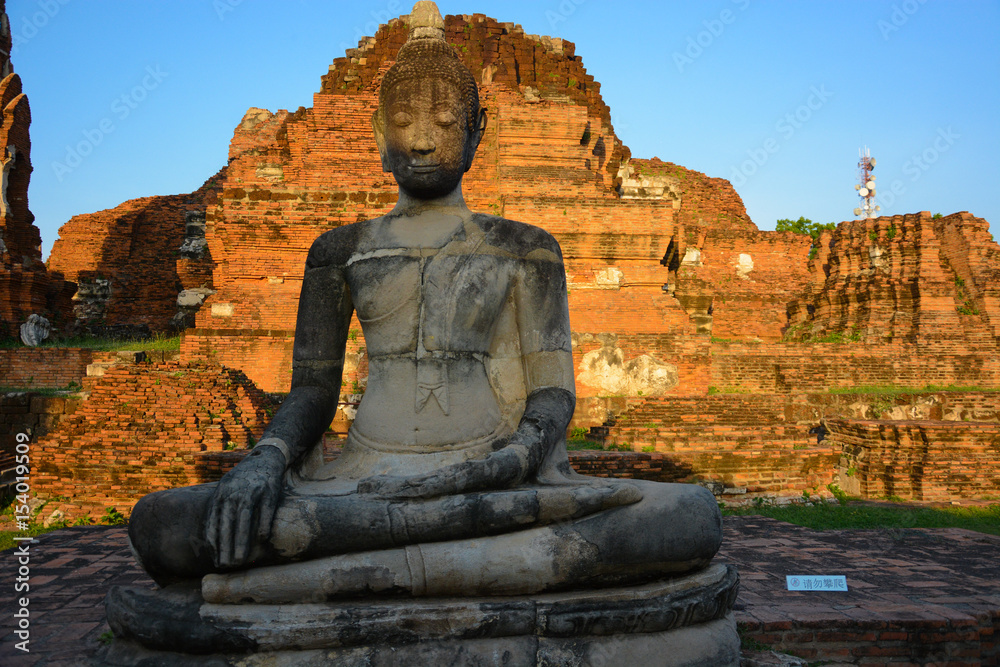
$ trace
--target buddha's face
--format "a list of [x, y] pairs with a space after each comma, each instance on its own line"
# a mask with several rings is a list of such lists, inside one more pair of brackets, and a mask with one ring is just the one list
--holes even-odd
[[411, 196], [423, 199], [431, 199], [449, 194], [459, 186], [463, 175], [470, 167], [485, 124], [485, 114], [481, 111], [476, 128], [468, 128], [467, 111], [459, 93], [450, 83], [437, 79], [425, 78], [402, 81], [395, 86], [375, 118], [375, 132], [384, 170], [392, 172], [401, 189]]

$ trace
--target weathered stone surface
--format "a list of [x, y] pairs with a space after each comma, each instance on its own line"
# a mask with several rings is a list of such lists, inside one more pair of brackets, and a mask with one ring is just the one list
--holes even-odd
[[807, 663], [806, 661], [798, 657], [774, 651], [759, 651], [750, 653], [744, 653], [740, 667], [806, 667]]
[[52, 330], [51, 323], [45, 318], [36, 314], [32, 314], [25, 323], [20, 326], [20, 337], [22, 342], [29, 347], [37, 347], [48, 338]]
[[[203, 602], [195, 588], [172, 587], [156, 592], [137, 589], [114, 589], [107, 598], [109, 624], [119, 636], [137, 639], [154, 650], [171, 651], [183, 642], [191, 653], [232, 652], [228, 660], [238, 661], [237, 655], [251, 653], [282, 658], [325, 649], [327, 657], [353, 655], [349, 649], [362, 646], [374, 655], [391, 652], [410, 657], [416, 649], [427, 655], [448, 655], [454, 651], [493, 654], [521, 645], [524, 658], [502, 664], [600, 665], [599, 658], [613, 659], [616, 664], [737, 665], [738, 645], [730, 611], [738, 590], [738, 577], [733, 566], [714, 565], [699, 573], [634, 587], [589, 590], [522, 598], [450, 598], [415, 600], [350, 601], [338, 604], [258, 605], [220, 605]], [[171, 630], [165, 633], [160, 620], [165, 606], [171, 608]], [[668, 647], [680, 648], [682, 638], [687, 646], [663, 661]], [[655, 655], [640, 662], [622, 661], [633, 655]], [[128, 654], [120, 648], [117, 660]], [[427, 664], [452, 664], [435, 660]]]
[[289, 651], [253, 655], [201, 656], [153, 652], [129, 640], [117, 640], [99, 657], [101, 665], [116, 667], [163, 667], [175, 665], [189, 667], [325, 667], [329, 665], [360, 665], [375, 667], [410, 667], [414, 665], [438, 665], [458, 667], [604, 667], [611, 665], [640, 665], [654, 667], [736, 667], [740, 666], [739, 637], [730, 617], [666, 632], [593, 637], [554, 638], [530, 636], [426, 642], [390, 647], [375, 646], [344, 649]]
[[172, 328], [179, 330], [194, 326], [196, 314], [203, 304], [207, 297], [215, 293], [215, 291], [207, 288], [199, 288], [182, 290], [177, 297], [177, 312], [171, 321]]
[[606, 346], [583, 355], [577, 380], [582, 384], [596, 389], [603, 394], [638, 396], [654, 396], [663, 395], [678, 384], [678, 374], [676, 365], [663, 362], [648, 354], [636, 356], [626, 362], [624, 351], [618, 347]]
[[194, 308], [199, 307], [203, 304], [206, 297], [215, 292], [211, 290], [199, 289], [193, 290], [182, 290], [177, 297], [177, 306], [183, 308]]
[[184, 241], [179, 250], [180, 255], [189, 259], [202, 259], [207, 250], [207, 244], [205, 237], [206, 217], [204, 211], [194, 210], [188, 210], [185, 215], [185, 232]]
[[76, 292], [73, 297], [75, 322], [75, 327], [84, 328], [88, 325], [105, 322], [106, 305], [112, 294], [110, 281], [101, 278], [79, 280]]

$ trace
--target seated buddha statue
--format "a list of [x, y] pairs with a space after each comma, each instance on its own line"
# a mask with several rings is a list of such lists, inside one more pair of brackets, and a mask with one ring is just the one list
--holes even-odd
[[[128, 534], [139, 562], [160, 585], [201, 579], [201, 593], [207, 602], [315, 602], [362, 595], [513, 595], [644, 582], [706, 567], [721, 544], [721, 518], [713, 495], [699, 486], [591, 478], [574, 473], [568, 462], [564, 437], [576, 404], [566, 279], [559, 244], [539, 227], [469, 210], [462, 196], [462, 178], [471, 166], [487, 122], [474, 78], [444, 38], [443, 21], [433, 3], [419, 2], [411, 17], [411, 35], [382, 81], [373, 126], [382, 165], [398, 182], [398, 203], [385, 216], [332, 229], [318, 238], [308, 252], [298, 309], [290, 391], [257, 446], [217, 483], [157, 492], [140, 499], [131, 516]], [[362, 327], [370, 364], [367, 387], [339, 457], [323, 461], [321, 440], [337, 409], [350, 321], [355, 312]]]

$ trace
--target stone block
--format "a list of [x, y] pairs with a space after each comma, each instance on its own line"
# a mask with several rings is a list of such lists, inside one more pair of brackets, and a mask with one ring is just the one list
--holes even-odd
[[90, 378], [96, 378], [104, 376], [107, 370], [115, 364], [108, 362], [93, 362], [95, 363], [88, 364], [86, 368], [86, 376]]
[[146, 360], [146, 353], [143, 351], [119, 351], [115, 353], [116, 359], [129, 364], [135, 364], [144, 363]]
[[66, 400], [64, 397], [52, 396], [37, 396], [32, 396], [30, 408], [33, 413], [50, 415], [51, 414], [62, 414], [65, 412]]

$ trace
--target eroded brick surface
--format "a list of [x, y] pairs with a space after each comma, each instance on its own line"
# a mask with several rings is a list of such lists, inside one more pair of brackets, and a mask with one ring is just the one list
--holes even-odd
[[830, 432], [829, 442], [842, 453], [841, 468], [846, 477], [845, 482], [857, 486], [852, 490], [866, 497], [897, 497], [910, 500], [939, 501], [997, 497], [1000, 493], [1000, 424], [993, 422], [963, 422], [959, 425], [952, 421], [923, 420], [919, 421], [892, 421], [831, 419], [825, 422]]
[[916, 343], [930, 348], [924, 353], [957, 353], [979, 350], [996, 351], [1000, 332], [1000, 249], [992, 239], [987, 221], [964, 212], [938, 217], [923, 213], [848, 222], [822, 235], [819, 254], [808, 263], [813, 278], [800, 298], [790, 301], [788, 311], [791, 336], [799, 338], [836, 332], [868, 342]]
[[259, 438], [275, 406], [239, 371], [219, 367], [168, 363], [111, 366], [103, 376], [85, 381], [84, 388], [90, 394], [73, 415], [64, 418], [54, 432], [32, 444], [32, 490], [55, 504], [45, 510], [61, 509], [70, 520], [89, 515], [100, 517], [108, 506], [127, 514], [142, 495], [156, 490], [200, 483], [217, 477], [220, 464], [230, 449], [245, 449]]
[[[212, 288], [212, 257], [207, 252], [202, 258], [189, 258], [178, 253], [185, 239], [185, 214], [191, 210], [202, 211], [216, 199], [215, 190], [226, 171], [222, 171], [207, 180], [199, 190], [189, 194], [147, 197], [128, 201], [112, 209], [75, 216], [61, 227], [48, 261], [48, 267], [76, 283], [109, 280], [111, 295], [106, 304], [100, 324], [146, 325], [153, 331], [167, 331], [177, 310], [177, 296], [183, 289]], [[67, 319], [73, 320], [73, 313], [67, 313]]]

